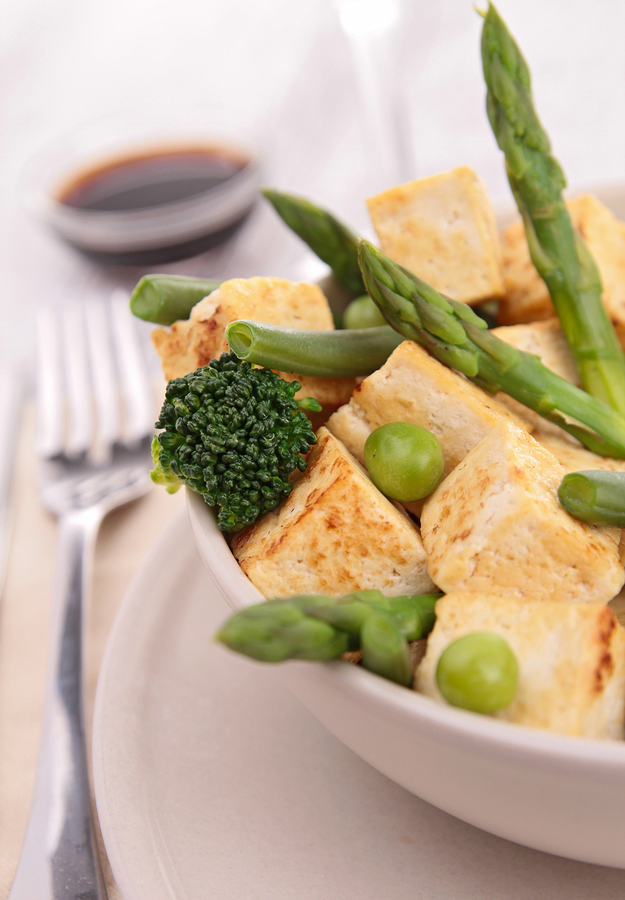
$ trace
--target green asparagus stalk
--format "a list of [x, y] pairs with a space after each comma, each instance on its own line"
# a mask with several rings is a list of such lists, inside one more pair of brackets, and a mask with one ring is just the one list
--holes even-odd
[[157, 324], [168, 326], [179, 320], [188, 319], [193, 306], [220, 286], [220, 282], [215, 280], [174, 275], [151, 274], [142, 277], [134, 289], [130, 298], [130, 308], [132, 313], [139, 318]]
[[485, 323], [465, 304], [445, 297], [408, 270], [394, 263], [368, 241], [360, 240], [359, 245], [359, 258], [367, 290], [391, 326], [407, 338], [417, 341], [441, 362], [457, 370], [491, 393], [503, 391], [570, 433], [599, 455], [625, 458], [625, 417], [602, 401], [592, 396], [549, 370], [539, 358], [509, 345], [488, 331]]
[[333, 378], [349, 378], [369, 374], [381, 366], [403, 339], [395, 330], [385, 325], [367, 329], [327, 331], [306, 330], [274, 325], [247, 320], [237, 320], [226, 326], [226, 338], [231, 349], [237, 357], [251, 363], [286, 372], [296, 372], [302, 375]]
[[[391, 617], [407, 641], [417, 640], [426, 635], [432, 629], [435, 619], [434, 605], [440, 594], [416, 595], [404, 595], [393, 597], [384, 597], [379, 590], [363, 590], [348, 594], [339, 599], [325, 598], [323, 603], [318, 600], [313, 615], [344, 631], [357, 638], [365, 621], [373, 611]], [[305, 597], [301, 601], [306, 605], [309, 599]]]
[[353, 592], [338, 599], [320, 595], [301, 595], [285, 599], [276, 599], [243, 609], [233, 615], [222, 627], [215, 638], [233, 650], [263, 662], [279, 662], [289, 659], [326, 660], [340, 656], [344, 651], [362, 649], [365, 668], [369, 664], [372, 670], [406, 685], [406, 659], [410, 660], [407, 642], [423, 638], [433, 627], [435, 616], [434, 605], [440, 595], [415, 595], [385, 598], [379, 590]]
[[621, 528], [625, 527], [625, 472], [591, 470], [568, 473], [563, 478], [558, 491], [558, 497], [561, 504], [570, 514], [589, 524], [615, 526]]
[[408, 645], [396, 623], [388, 616], [383, 613], [374, 613], [364, 622], [361, 632], [362, 663], [364, 667], [380, 676], [404, 685], [409, 686], [412, 680], [412, 663]]
[[529, 70], [518, 48], [492, 4], [484, 14], [482, 37], [482, 60], [487, 89], [487, 113], [498, 144], [505, 156], [508, 179], [524, 223], [532, 261], [547, 286], [578, 369], [582, 385], [589, 392], [625, 415], [625, 357], [602, 301], [602, 284], [597, 266], [580, 234], [573, 226], [562, 195], [566, 182], [561, 167], [551, 153], [550, 142], [538, 118], [533, 105]]
[[356, 296], [363, 295], [365, 291], [357, 259], [357, 237], [350, 229], [331, 214], [304, 198], [266, 188], [261, 191], [285, 222], [312, 250], [318, 257], [330, 267], [339, 283]]
[[350, 638], [347, 632], [338, 630], [324, 621], [310, 615], [309, 610], [315, 608], [314, 598], [310, 598], [310, 606], [303, 610], [295, 600], [273, 601], [246, 608], [234, 614], [219, 631], [215, 638], [234, 651], [263, 662], [280, 662], [289, 659], [316, 660], [321, 661], [336, 658], [350, 648]]

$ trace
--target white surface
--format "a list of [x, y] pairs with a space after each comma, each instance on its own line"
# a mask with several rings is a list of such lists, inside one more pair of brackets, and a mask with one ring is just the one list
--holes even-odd
[[393, 900], [401, 896], [425, 900], [620, 900], [625, 890], [625, 872], [574, 862], [521, 847], [464, 824], [408, 793], [367, 765], [319, 725], [288, 692], [282, 678], [289, 667], [266, 667], [229, 653], [209, 639], [230, 611], [200, 562], [183, 510], [156, 542], [127, 595], [108, 647], [97, 696], [95, 751], [96, 796], [105, 842], [124, 900], [192, 900], [207, 897], [259, 900]]
[[[134, 285], [141, 271], [101, 269], [62, 244], [28, 216], [22, 206], [20, 176], [27, 159], [51, 137], [68, 132], [85, 121], [151, 107], [170, 123], [180, 106], [193, 108], [209, 130], [214, 103], [235, 108], [243, 121], [261, 123], [269, 156], [266, 182], [313, 197], [362, 230], [369, 227], [363, 198], [378, 187], [367, 150], [367, 130], [359, 119], [357, 84], [332, 0], [217, 0], [164, 2], [141, 0], [3, 0], [0, 39], [0, 266], [2, 273], [0, 359], [29, 360], [32, 356], [32, 313], [38, 305]], [[619, 0], [500, 0], [497, 7], [518, 40], [532, 69], [537, 107], [571, 184], [625, 180], [625, 5]], [[509, 197], [502, 159], [486, 119], [479, 47], [481, 21], [472, 0], [435, 0], [429, 3], [404, 1], [404, 18], [393, 53], [404, 102], [404, 119], [415, 149], [415, 177], [469, 163], [485, 179], [495, 204]], [[172, 267], [180, 273], [239, 276], [266, 274], [290, 277], [310, 255], [263, 205], [240, 237], [225, 253], [215, 253]]]
[[[579, 739], [523, 727], [443, 705], [356, 667], [338, 662], [314, 665], [291, 663], [284, 669], [289, 685], [306, 707], [344, 743], [394, 781], [440, 808], [490, 832], [534, 848], [583, 861], [625, 868], [625, 808], [622, 801], [625, 790], [625, 746], [624, 742]], [[200, 555], [227, 601], [235, 609], [258, 601], [258, 593], [238, 567], [216, 525], [216, 517], [199, 496], [188, 491], [188, 508]]]

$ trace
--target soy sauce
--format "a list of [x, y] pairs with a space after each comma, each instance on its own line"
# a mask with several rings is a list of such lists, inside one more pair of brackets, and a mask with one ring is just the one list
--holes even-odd
[[[103, 213], [129, 213], [161, 209], [170, 205], [201, 198], [204, 194], [226, 184], [250, 164], [250, 159], [234, 150], [212, 145], [194, 147], [174, 147], [156, 148], [110, 159], [99, 166], [82, 172], [66, 183], [58, 192], [57, 201], [65, 206], [86, 212]], [[224, 227], [213, 226], [204, 233], [166, 246], [118, 251], [81, 250], [97, 260], [116, 264], [147, 265], [181, 259], [198, 254], [223, 242], [240, 226], [252, 207], [245, 209]]]
[[129, 211], [146, 209], [191, 199], [228, 181], [248, 164], [249, 160], [225, 152], [217, 148], [207, 147], [158, 151], [116, 159], [80, 175], [62, 189], [58, 199], [64, 205], [92, 211]]

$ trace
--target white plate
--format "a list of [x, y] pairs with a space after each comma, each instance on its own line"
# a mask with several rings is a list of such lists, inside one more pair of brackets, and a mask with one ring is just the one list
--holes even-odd
[[119, 613], [106, 653], [98, 687], [94, 736], [94, 775], [98, 813], [113, 872], [124, 900], [242, 900], [346, 900], [394, 900], [401, 896], [434, 900], [525, 900], [532, 895], [547, 900], [614, 900], [625, 892], [625, 873], [546, 855], [496, 838], [454, 819], [407, 792], [367, 765], [319, 725], [288, 692], [282, 679], [292, 666], [264, 667], [230, 653], [209, 639], [230, 611], [199, 559], [184, 509], [159, 537], [136, 577]]

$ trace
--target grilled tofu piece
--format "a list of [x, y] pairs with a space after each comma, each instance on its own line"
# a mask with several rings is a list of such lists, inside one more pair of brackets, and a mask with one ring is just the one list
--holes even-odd
[[308, 469], [296, 483], [291, 494], [278, 509], [270, 512], [249, 529], [235, 536], [232, 543], [232, 550], [242, 569], [255, 586], [268, 598], [305, 593], [320, 593], [337, 597], [354, 590], [378, 588], [387, 596], [436, 591], [427, 573], [426, 559], [419, 531], [406, 514], [398, 509], [377, 490], [364, 471], [343, 446], [326, 428], [318, 431], [318, 442], [311, 452]]
[[[312, 330], [333, 330], [334, 326], [331, 310], [321, 289], [315, 285], [268, 277], [255, 277], [247, 279], [233, 279], [222, 283], [220, 287], [193, 307], [189, 319], [176, 322], [168, 329], [155, 329], [152, 333], [152, 341], [161, 359], [164, 376], [168, 380], [188, 374], [229, 349], [225, 337], [225, 328], [230, 322], [244, 318], [267, 323]], [[288, 373], [280, 373], [285, 380], [299, 380], [301, 387], [298, 397], [311, 396], [316, 398], [328, 412], [347, 402], [357, 382], [353, 379], [325, 379]]]
[[[530, 432], [542, 445], [554, 455], [567, 471], [598, 469], [614, 471], [625, 471], [625, 460], [599, 456], [588, 449], [570, 434], [500, 391], [495, 398], [514, 413], [527, 420]], [[558, 319], [551, 319], [525, 324], [498, 327], [491, 330], [494, 335], [521, 350], [538, 355], [546, 366], [557, 374], [579, 387], [580, 383], [576, 368]]]
[[[603, 286], [603, 301], [623, 344], [625, 336], [625, 238], [622, 224], [593, 194], [585, 194], [566, 202], [572, 222], [582, 235], [599, 268]], [[531, 261], [522, 221], [518, 219], [503, 231], [503, 274], [505, 285], [505, 295], [500, 302], [499, 313], [499, 323], [508, 325], [552, 318], [555, 311], [545, 284]]]
[[443, 591], [472, 590], [487, 593], [505, 591], [513, 598], [606, 603], [616, 595], [625, 582], [625, 573], [618, 552], [619, 529], [591, 526], [570, 516], [558, 503], [557, 490], [566, 469], [527, 432], [507, 422], [501, 422], [465, 458], [425, 501], [421, 517], [421, 533], [428, 557], [428, 567], [431, 578]]
[[546, 320], [523, 324], [496, 327], [492, 329], [492, 334], [509, 344], [523, 351], [539, 356], [546, 367], [570, 382], [579, 386], [580, 382], [575, 363], [558, 319], [554, 317]]
[[[593, 468], [615, 471], [625, 471], [625, 461], [597, 455], [591, 452], [570, 434], [500, 391], [495, 398], [511, 411], [527, 420], [532, 435], [562, 463], [568, 471]], [[553, 319], [511, 326], [503, 326], [492, 329], [494, 335], [521, 350], [538, 355], [546, 366], [557, 374], [579, 387], [580, 383], [576, 367], [558, 319]]]
[[574, 445], [568, 440], [564, 440], [554, 436], [539, 434], [534, 433], [534, 436], [544, 448], [554, 455], [567, 472], [597, 469], [606, 471], [625, 472], [625, 460], [600, 456], [581, 445]]
[[385, 255], [409, 269], [448, 297], [472, 304], [503, 296], [502, 251], [494, 213], [484, 185], [470, 167], [462, 166], [447, 172], [394, 187], [367, 200], [370, 216]]
[[512, 600], [508, 593], [491, 595], [468, 591], [453, 591], [437, 601], [435, 626], [428, 638], [426, 653], [417, 670], [415, 689], [445, 704], [436, 684], [436, 667], [441, 653], [454, 640], [472, 632], [494, 632], [506, 640], [516, 656], [519, 666], [519, 683], [516, 697], [508, 707], [496, 713], [496, 717], [527, 726], [583, 737], [620, 739], [624, 738], [625, 704], [625, 630], [618, 622], [612, 609], [602, 604], [573, 604], [562, 601]]
[[[547, 368], [579, 387], [580, 381], [574, 361], [558, 319], [551, 318], [547, 320], [515, 325], [503, 326], [492, 329], [493, 334], [507, 343], [523, 351], [537, 355]], [[565, 431], [503, 392], [499, 392], [496, 396], [497, 400], [518, 416], [525, 418], [530, 425], [531, 433], [535, 435], [555, 436], [576, 446], [582, 446], [579, 442]]]
[[[349, 403], [338, 409], [327, 422], [328, 429], [339, 438], [359, 461], [364, 465], [364, 445], [369, 434], [380, 425], [396, 421], [409, 422], [427, 428], [437, 436], [443, 449], [446, 475], [501, 421], [525, 424], [483, 390], [431, 357], [424, 349], [414, 342], [406, 341], [397, 348], [382, 367], [363, 380], [355, 390]], [[422, 504], [406, 504], [407, 508], [418, 514]]]

